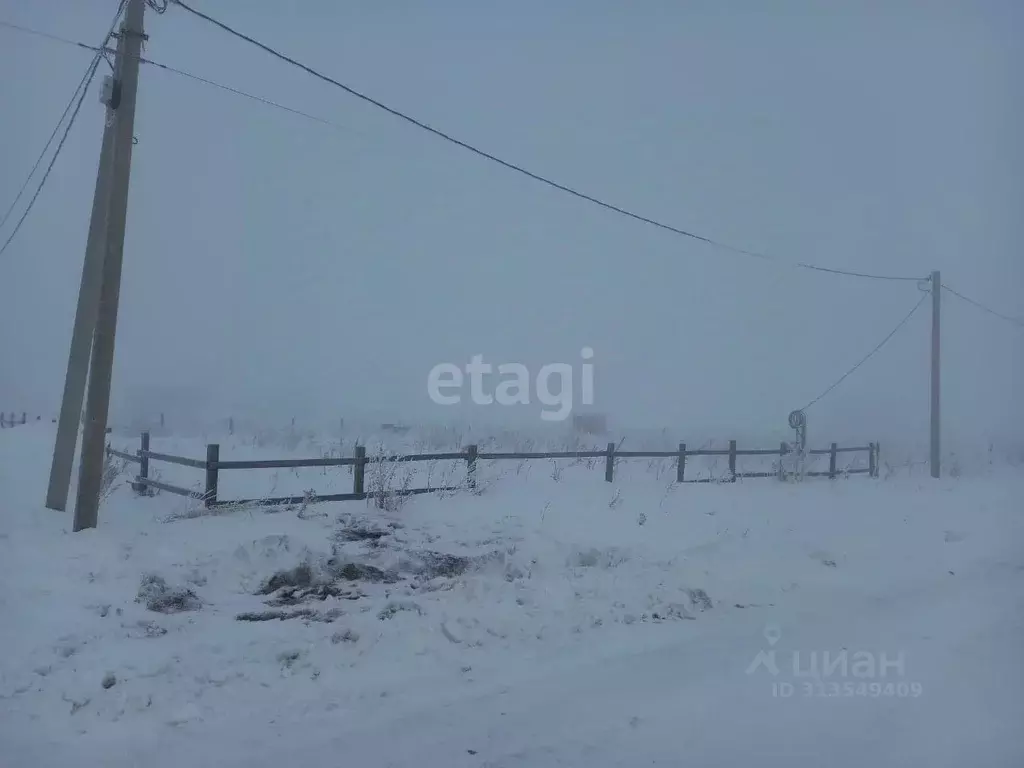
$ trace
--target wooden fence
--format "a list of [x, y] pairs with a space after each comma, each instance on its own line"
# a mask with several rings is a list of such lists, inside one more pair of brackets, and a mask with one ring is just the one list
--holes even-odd
[[[31, 421], [38, 422], [42, 422], [43, 417], [40, 415], [35, 416], [34, 420], [29, 418], [27, 412], [22, 412], [19, 418], [15, 412], [8, 414], [0, 411], [0, 428], [10, 428], [25, 425]], [[113, 428], [108, 426], [106, 429], [106, 434], [111, 434]], [[51, 422], [57, 424], [57, 419], [52, 417]]]
[[[8, 428], [26, 424], [28, 419], [26, 412], [22, 412], [19, 418], [14, 411], [6, 414], [0, 410], [0, 428]], [[36, 420], [40, 420], [38, 416]]]
[[[738, 449], [736, 441], [731, 439], [728, 449], [710, 449], [688, 450], [685, 443], [680, 443], [677, 451], [622, 451], [611, 441], [604, 450], [545, 452], [480, 452], [477, 445], [468, 445], [464, 451], [367, 457], [365, 447], [356, 445], [353, 457], [227, 461], [221, 460], [219, 444], [208, 444], [205, 461], [150, 451], [150, 433], [142, 432], [140, 449], [133, 454], [107, 447], [107, 454], [139, 465], [139, 471], [131, 486], [138, 494], [154, 489], [201, 500], [206, 507], [247, 504], [270, 505], [299, 504], [305, 502], [362, 500], [378, 495], [366, 490], [365, 475], [366, 466], [373, 462], [465, 461], [467, 469], [466, 486], [476, 488], [476, 462], [483, 460], [584, 459], [604, 459], [606, 482], [613, 482], [616, 460], [636, 458], [657, 459], [675, 459], [677, 483], [699, 483], [732, 482], [742, 478], [770, 478], [787, 479], [782, 458], [793, 451], [785, 442], [775, 449]], [[353, 466], [353, 492], [326, 495], [224, 500], [218, 496], [219, 472], [227, 470], [291, 468], [319, 468]], [[864, 474], [878, 478], [879, 444], [874, 441], [866, 446], [840, 447], [834, 442], [828, 449], [810, 450], [809, 455], [829, 455], [829, 470], [807, 472], [805, 476], [835, 479], [841, 475]], [[205, 472], [204, 492], [200, 492], [155, 480], [148, 475], [151, 461], [164, 462], [193, 468]], [[702, 456], [728, 456], [728, 476], [724, 478], [685, 478], [687, 458]], [[737, 472], [737, 459], [741, 456], [780, 456], [777, 470], [773, 472]], [[868, 467], [839, 469], [837, 465], [839, 453], [868, 453]], [[397, 495], [410, 495], [457, 490], [454, 486], [395, 489], [386, 493]]]

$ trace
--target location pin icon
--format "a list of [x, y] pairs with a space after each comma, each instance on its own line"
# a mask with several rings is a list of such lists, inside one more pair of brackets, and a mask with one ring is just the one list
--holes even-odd
[[771, 646], [775, 645], [781, 637], [781, 630], [777, 625], [771, 624], [773, 625], [767, 625], [764, 630], [764, 636]]

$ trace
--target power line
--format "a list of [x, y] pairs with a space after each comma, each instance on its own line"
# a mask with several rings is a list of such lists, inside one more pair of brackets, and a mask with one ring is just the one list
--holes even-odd
[[[361, 92], [304, 64], [208, 15], [179, 0], [171, 0], [177, 5], [199, 18], [301, 70], [348, 93], [353, 96], [467, 151], [552, 188], [639, 222], [734, 253], [784, 264], [775, 257], [762, 253], [733, 246], [702, 235], [673, 226], [607, 202], [541, 175], [472, 145]], [[838, 275], [879, 280], [919, 281], [919, 277], [880, 275], [823, 267], [802, 262], [787, 264], [794, 267]]]
[[[275, 101], [195, 74], [145, 57], [139, 57], [140, 62], [169, 72], [243, 97], [336, 129], [358, 135], [362, 135], [349, 127]], [[57, 42], [95, 52], [109, 52], [109, 50], [35, 29], [0, 21], [0, 26], [6, 27]]]
[[806, 410], [817, 403], [837, 387], [847, 378], [884, 347], [887, 342], [905, 325], [925, 301], [930, 297], [930, 293], [925, 293], [910, 311], [882, 341], [870, 352], [827, 389], [807, 404], [800, 410]]
[[1005, 321], [1009, 322], [1020, 327], [1024, 327], [1024, 320], [1007, 315], [997, 311], [959, 292], [945, 284], [942, 284], [942, 288], [953, 295], [983, 311]]
[[274, 101], [206, 78], [144, 57], [140, 57], [141, 62], [178, 75], [261, 103], [296, 115], [315, 122], [344, 131], [356, 133], [349, 128], [340, 124]]
[[[91, 64], [78, 84], [35, 162], [8, 208], [0, 219], [0, 229], [5, 224], [21, 199], [33, 177], [40, 166], [65, 120], [75, 104], [81, 90], [90, 74]], [[45, 38], [63, 42], [93, 51], [100, 50], [84, 44], [72, 41], [41, 31], [4, 21], [0, 21], [1, 26]], [[123, 2], [119, 6], [118, 13], [111, 30], [112, 31], [122, 10]]]
[[[76, 93], [77, 99], [60, 139], [46, 169], [24, 211], [0, 250], [0, 257], [6, 251], [32, 210], [56, 163], [79, 113], [102, 58], [102, 51], [98, 51], [94, 55]], [[16, 204], [41, 161], [49, 145], [64, 119], [63, 114], [54, 132], [15, 199]], [[126, 4], [127, 0], [119, 0], [117, 11], [106, 35], [103, 40], [104, 46], [113, 34]], [[11, 208], [4, 217], [5, 222], [14, 205]]]
[[91, 63], [87, 76], [64, 132], [50, 161], [32, 197], [8, 238], [0, 249], [0, 257], [5, 252], [27, 218], [40, 194], [61, 152], [73, 126], [95, 74], [101, 57], [97, 56]]
[[90, 75], [91, 64], [77, 85], [71, 97], [54, 127], [45, 144], [11, 203], [0, 219], [0, 229], [5, 224], [22, 198], [32, 179], [42, 162], [69, 113], [73, 108], [80, 93]]
[[79, 47], [91, 51], [95, 52], [98, 48], [50, 33], [32, 28], [0, 20], [0, 26], [43, 38]]

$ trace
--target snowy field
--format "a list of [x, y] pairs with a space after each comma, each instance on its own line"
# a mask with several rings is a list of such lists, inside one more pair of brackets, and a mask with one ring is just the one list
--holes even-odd
[[[413, 497], [389, 511], [361, 502], [204, 513], [194, 502], [164, 493], [139, 499], [119, 477], [101, 509], [99, 529], [72, 535], [70, 515], [42, 507], [53, 437], [50, 424], [0, 431], [0, 765], [4, 768], [90, 767], [475, 766], [1022, 766], [1024, 756], [1024, 468], [997, 461], [936, 482], [912, 470], [794, 484], [763, 480], [675, 487], [673, 467], [636, 459], [616, 466], [616, 483], [604, 483], [602, 463], [540, 461], [481, 466], [479, 491]], [[221, 497], [351, 490], [349, 469], [225, 472]], [[222, 460], [327, 455], [328, 447], [262, 445], [239, 438], [222, 440]], [[152, 450], [204, 458], [202, 439], [156, 438]], [[202, 471], [153, 463], [162, 480], [192, 486], [202, 481]], [[435, 470], [461, 483], [464, 466]], [[114, 444], [134, 451], [138, 441], [116, 438]]]

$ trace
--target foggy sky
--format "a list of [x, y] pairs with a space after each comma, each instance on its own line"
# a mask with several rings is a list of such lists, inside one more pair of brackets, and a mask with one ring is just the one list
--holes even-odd
[[[595, 406], [619, 423], [728, 433], [782, 427], [787, 413], [818, 395], [883, 338], [921, 296], [917, 284], [846, 279], [731, 254], [621, 217], [537, 184], [423, 133], [220, 32], [172, 5], [163, 17], [147, 11], [148, 57], [341, 123], [338, 131], [147, 66], [141, 72], [112, 411], [153, 410], [180, 390], [212, 414], [259, 413], [273, 419], [368, 415], [388, 420], [442, 420], [468, 410], [434, 405], [427, 396], [427, 372], [440, 361], [464, 365], [477, 353], [492, 363], [579, 363], [583, 346], [594, 348]], [[1021, 52], [1024, 12], [1016, 2], [869, 2], [844, 5], [802, 2], [522, 2], [362, 3], [196, 0], [197, 6], [358, 89], [482, 148], [613, 203], [742, 248], [841, 269], [924, 276], [938, 268], [948, 284], [1009, 314], [1024, 315]], [[96, 85], [32, 215], [0, 264], [0, 409], [57, 415], [103, 126]], [[1024, 433], [1024, 333], [946, 295], [944, 299], [944, 409], [949, 433]], [[0, 210], [11, 200], [90, 59], [88, 52], [0, 29]], [[928, 422], [928, 304], [886, 348], [811, 410], [816, 429], [832, 438], [924, 433]], [[95, 44], [110, 22], [116, 0], [3, 0], [0, 18]], [[481, 419], [522, 421], [524, 412], [490, 405]]]

